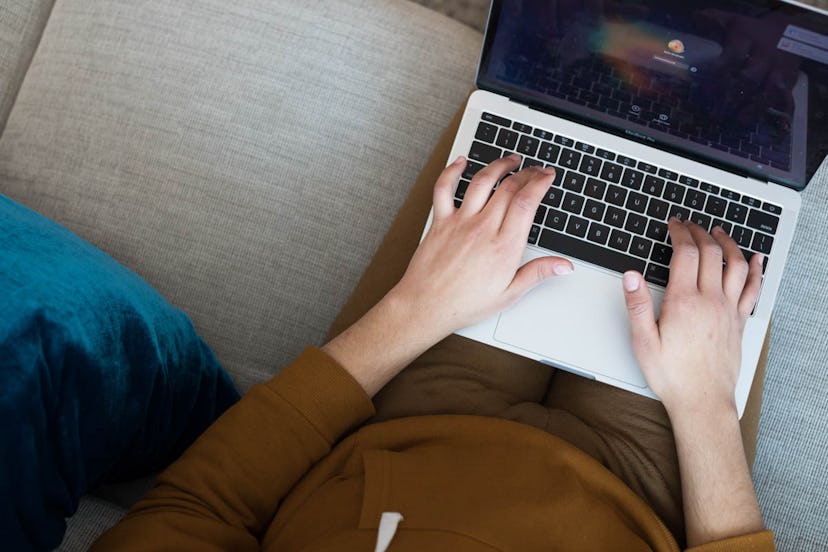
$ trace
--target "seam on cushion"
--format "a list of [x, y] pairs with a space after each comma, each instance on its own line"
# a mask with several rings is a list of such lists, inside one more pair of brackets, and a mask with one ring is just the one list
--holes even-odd
[[25, 62], [18, 70], [22, 70], [22, 75], [17, 81], [16, 89], [10, 90], [9, 97], [11, 98], [6, 115], [0, 122], [0, 141], [3, 138], [8, 120], [16, 104], [19, 93], [27, 76], [32, 63], [40, 48], [43, 36], [51, 20], [55, 5], [60, 0], [51, 0], [51, 4], [44, 22], [36, 38], [36, 43], [29, 57]]

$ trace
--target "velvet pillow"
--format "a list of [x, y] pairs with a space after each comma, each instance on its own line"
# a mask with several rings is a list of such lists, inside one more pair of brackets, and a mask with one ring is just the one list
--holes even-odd
[[65, 529], [65, 518], [74, 514], [81, 496], [100, 483], [129, 479], [157, 471], [176, 458], [222, 412], [240, 397], [208, 346], [200, 339], [187, 315], [172, 306], [141, 278], [59, 225], [0, 194], [0, 548], [7, 550], [47, 550], [59, 546]]

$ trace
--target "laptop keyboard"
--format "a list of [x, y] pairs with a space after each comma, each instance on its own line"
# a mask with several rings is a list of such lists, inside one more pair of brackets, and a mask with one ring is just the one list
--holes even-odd
[[555, 133], [489, 113], [483, 113], [467, 157], [468, 164], [455, 192], [455, 207], [460, 206], [471, 179], [483, 167], [495, 160], [516, 152], [524, 158], [522, 168], [534, 165], [555, 167], [557, 175], [537, 211], [527, 243], [619, 272], [638, 270], [651, 283], [666, 287], [672, 253], [666, 222], [671, 217], [692, 221], [709, 231], [716, 225], [721, 226], [738, 244], [748, 261], [756, 252], [764, 254], [766, 268], [782, 210], [779, 206], [661, 167]]

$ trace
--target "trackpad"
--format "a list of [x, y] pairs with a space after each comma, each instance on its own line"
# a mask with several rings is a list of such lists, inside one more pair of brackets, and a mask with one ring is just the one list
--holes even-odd
[[[575, 272], [570, 275], [551, 279], [531, 291], [515, 305], [500, 315], [494, 336], [495, 340], [547, 358], [551, 363], [562, 367], [615, 379], [640, 388], [647, 387], [630, 346], [629, 325], [620, 275], [609, 273], [575, 261]], [[656, 306], [660, 307], [663, 291], [651, 289]]]

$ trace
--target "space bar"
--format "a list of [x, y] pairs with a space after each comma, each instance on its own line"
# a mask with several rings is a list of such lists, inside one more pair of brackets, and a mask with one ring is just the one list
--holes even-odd
[[600, 266], [604, 268], [622, 273], [628, 270], [636, 270], [643, 274], [646, 265], [645, 261], [610, 249], [592, 244], [548, 229], [544, 229], [538, 242], [538, 246]]

